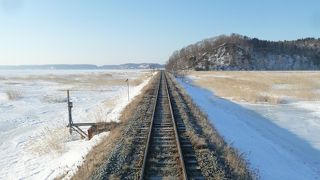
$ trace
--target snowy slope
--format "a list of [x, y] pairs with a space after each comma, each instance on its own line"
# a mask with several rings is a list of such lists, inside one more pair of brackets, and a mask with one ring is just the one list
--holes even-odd
[[184, 81], [178, 80], [198, 106], [208, 114], [209, 118], [224, 139], [242, 152], [250, 163], [251, 168], [257, 170], [262, 179], [320, 179], [320, 173], [320, 102], [296, 102], [279, 105], [267, 105], [261, 104], [257, 105], [232, 102], [218, 97], [209, 91], [193, 85], [191, 80]]
[[[37, 81], [20, 80], [16, 77], [26, 77], [32, 75], [49, 77], [53, 74], [62, 76], [77, 75], [81, 74], [90, 77], [92, 73], [96, 74], [103, 73], [111, 73], [113, 78], [124, 79], [128, 78], [132, 80], [137, 78], [145, 72], [136, 70], [128, 71], [87, 71], [83, 70], [79, 71], [20, 71], [0, 71], [0, 168], [0, 179], [53, 179], [58, 176], [65, 175], [69, 178], [77, 168], [78, 165], [82, 163], [84, 157], [93, 146], [97, 144], [100, 140], [108, 135], [108, 133], [103, 133], [95, 137], [89, 141], [80, 139], [76, 134], [69, 136], [68, 131], [65, 127], [67, 124], [67, 104], [64, 102], [66, 94], [64, 90], [72, 87], [68, 84], [58, 84], [51, 81], [45, 81], [41, 80]], [[101, 110], [108, 120], [117, 120], [121, 111], [129, 102], [127, 99], [127, 90], [126, 86], [99, 86], [95, 90], [83, 88], [77, 91], [71, 91], [71, 97], [74, 104], [73, 113], [73, 118], [74, 122], [95, 122], [94, 113]], [[49, 143], [50, 138], [57, 142], [63, 147], [61, 151], [35, 152], [34, 146], [40, 146], [42, 151], [45, 146], [52, 147]], [[149, 79], [145, 79], [144, 82], [137, 86], [132, 86], [130, 91], [131, 99], [146, 85]], [[21, 97], [15, 100], [9, 100], [6, 92], [9, 90], [21, 91]], [[108, 106], [103, 105], [107, 102], [113, 102]], [[46, 138], [49, 142], [42, 140]]]

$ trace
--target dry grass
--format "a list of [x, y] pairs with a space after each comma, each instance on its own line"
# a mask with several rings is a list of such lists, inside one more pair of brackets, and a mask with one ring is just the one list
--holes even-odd
[[[41, 75], [31, 75], [24, 77], [14, 77], [10, 78], [10, 81], [25, 81], [29, 82], [40, 81], [55, 83], [62, 85], [66, 85], [73, 88], [70, 90], [80, 90], [78, 89], [87, 90], [96, 90], [100, 88], [114, 86], [126, 86], [127, 84], [126, 79], [129, 78], [129, 82], [130, 86], [136, 86], [142, 83], [146, 79], [153, 75], [149, 72], [144, 72], [137, 75], [131, 75], [130, 73], [126, 74], [116, 73], [113, 74], [109, 73], [96, 73], [92, 72], [87, 74], [77, 74], [61, 75], [57, 74]], [[137, 76], [133, 78], [131, 76]]]
[[103, 161], [114, 146], [116, 141], [121, 135], [121, 129], [123, 129], [119, 126], [110, 132], [108, 136], [105, 138], [86, 155], [84, 163], [81, 165], [76, 173], [76, 174], [71, 178], [76, 180], [81, 179], [88, 179], [95, 169], [97, 169], [103, 162]]
[[43, 95], [42, 102], [51, 103], [65, 103], [67, 102], [67, 98], [62, 96], [52, 95], [45, 95], [44, 97]]
[[188, 74], [195, 77], [194, 82], [200, 86], [212, 90], [216, 95], [238, 101], [245, 101], [255, 103], [264, 102], [274, 104], [282, 103], [287, 99], [304, 100], [308, 101], [320, 99], [320, 72], [268, 72], [226, 71], [220, 71], [200, 72], [194, 71]]
[[192, 143], [194, 147], [194, 148], [199, 149], [203, 149], [201, 148], [207, 147], [207, 144], [205, 139], [201, 137], [198, 136], [195, 132], [191, 131], [187, 131], [186, 133]]
[[104, 101], [103, 101], [102, 105], [103, 103], [103, 107], [107, 108], [114, 107], [116, 104], [116, 99], [120, 97], [113, 97], [111, 98], [110, 98]]
[[[205, 164], [204, 166], [200, 164], [200, 165], [204, 171], [203, 172], [206, 177], [212, 177], [212, 179], [256, 179], [257, 177], [256, 173], [249, 170], [248, 163], [244, 159], [242, 155], [238, 151], [227, 144], [214, 127], [209, 121], [207, 115], [203, 113], [187, 94], [182, 87], [175, 83], [177, 91], [175, 92], [176, 96], [181, 96], [181, 100], [177, 105], [185, 108], [186, 110], [181, 114], [185, 124], [188, 130], [187, 134], [190, 138], [191, 143], [194, 145], [196, 152], [200, 152], [202, 159], [208, 163], [211, 163], [211, 166]], [[214, 168], [214, 170], [207, 171], [206, 169]], [[211, 171], [214, 171], [214, 174], [207, 174]]]
[[[101, 143], [94, 147], [87, 155], [84, 162], [77, 172], [72, 178], [73, 179], [90, 179], [91, 174], [100, 166], [102, 165], [109, 153], [114, 147], [115, 146], [117, 141], [121, 138], [122, 133], [127, 124], [129, 120], [133, 115], [135, 113], [136, 109], [143, 99], [143, 94], [151, 88], [152, 80], [151, 80], [148, 85], [147, 85], [143, 88], [142, 93], [134, 98], [125, 108], [121, 113], [120, 120], [121, 124], [112, 130], [109, 135], [105, 139], [101, 141]], [[118, 179], [117, 177], [113, 177], [112, 179]]]
[[104, 110], [100, 108], [98, 109], [92, 113], [90, 117], [92, 120], [92, 122], [100, 123], [101, 122], [106, 122], [108, 121], [107, 114], [103, 111]]
[[17, 100], [21, 98], [22, 96], [22, 92], [18, 90], [17, 90], [9, 89], [11, 90], [6, 90], [6, 93], [9, 100]]
[[68, 128], [64, 127], [60, 127], [60, 128], [51, 129], [47, 128], [44, 129], [38, 137], [42, 137], [37, 139], [31, 138], [29, 139], [27, 147], [28, 151], [36, 155], [44, 155], [50, 153], [61, 153], [65, 151], [66, 149], [66, 143], [68, 139], [69, 135]]

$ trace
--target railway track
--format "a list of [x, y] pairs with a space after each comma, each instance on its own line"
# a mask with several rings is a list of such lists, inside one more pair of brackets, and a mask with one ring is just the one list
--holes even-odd
[[[142, 96], [135, 100], [123, 120], [124, 120], [119, 128], [110, 132], [115, 134], [114, 139], [106, 144], [109, 151], [104, 158], [98, 161], [98, 167], [95, 159], [82, 168], [75, 179], [86, 179], [82, 176], [88, 175], [88, 168], [90, 173], [87, 179], [140, 179], [214, 179], [254, 179], [255, 175], [246, 167], [246, 163], [235, 153], [236, 151], [227, 146], [217, 132], [212, 128], [210, 123], [206, 117], [181, 90], [174, 82], [174, 78], [162, 71], [152, 79], [149, 86], [145, 90]], [[105, 149], [104, 145], [99, 148]]]
[[[155, 106], [154, 104], [152, 117], [147, 137], [145, 149], [143, 157], [143, 161], [139, 177], [139, 179], [204, 179], [201, 173], [201, 170], [196, 159], [196, 155], [188, 136], [186, 134], [186, 128], [182, 119], [181, 118], [175, 119], [174, 117], [175, 109], [172, 108], [171, 99], [172, 98], [169, 91], [167, 79], [165, 74], [162, 70], [160, 77], [160, 81], [157, 89]], [[148, 130], [145, 126], [144, 130]]]

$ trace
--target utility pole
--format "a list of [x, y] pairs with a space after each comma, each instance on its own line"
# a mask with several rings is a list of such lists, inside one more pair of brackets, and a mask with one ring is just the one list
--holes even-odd
[[71, 135], [72, 133], [72, 127], [73, 123], [72, 118], [72, 110], [73, 104], [70, 100], [69, 90], [67, 90], [67, 96], [68, 108], [69, 122], [69, 131]]

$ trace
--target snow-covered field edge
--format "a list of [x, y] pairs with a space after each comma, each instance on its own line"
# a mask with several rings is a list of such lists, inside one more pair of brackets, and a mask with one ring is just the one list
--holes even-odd
[[[67, 108], [65, 96], [65, 89], [71, 89], [71, 100], [74, 106], [73, 111], [73, 122], [99, 122], [118, 121], [122, 110], [134, 99], [149, 82], [155, 73], [149, 71], [131, 70], [126, 71], [120, 70], [114, 71], [0, 71], [0, 93], [0, 180], [5, 179], [70, 179], [84, 161], [87, 154], [97, 145], [102, 141], [108, 138], [109, 132], [102, 133], [93, 137], [91, 140], [83, 139], [76, 133], [69, 134], [68, 128], [66, 126], [68, 122], [67, 117]], [[14, 91], [21, 92], [21, 96], [15, 99], [9, 99], [8, 92]], [[126, 79], [129, 79], [130, 89], [130, 98], [128, 101], [128, 95]], [[88, 127], [82, 127], [85, 132]]]
[[[320, 156], [318, 135], [320, 123], [317, 123], [319, 118], [319, 108], [315, 108], [320, 102], [302, 102], [280, 105], [275, 105], [240, 103], [235, 102], [216, 96], [210, 91], [201, 87], [196, 86], [190, 78], [181, 79], [177, 78], [178, 83], [183, 87], [193, 100], [208, 116], [213, 125], [229, 144], [237, 149], [242, 153], [249, 164], [250, 168], [257, 172], [261, 179], [319, 179], [320, 175]], [[309, 104], [313, 109], [307, 108]]]
[[[64, 180], [70, 179], [76, 173], [78, 169], [85, 160], [86, 155], [90, 152], [90, 150], [98, 144], [103, 140], [108, 137], [109, 132], [105, 132], [95, 136], [90, 140], [81, 140], [77, 145], [76, 142], [70, 142], [70, 146], [75, 147], [71, 149], [61, 157], [63, 164], [60, 165], [58, 170], [55, 168], [49, 168], [51, 169], [55, 169], [53, 173], [44, 178], [47, 179], [54, 179], [62, 176]], [[134, 98], [136, 96], [140, 94], [142, 89], [147, 85], [152, 77], [147, 78], [149, 79], [144, 80], [141, 84], [130, 89], [130, 97], [128, 101], [126, 93], [120, 95], [116, 102], [116, 106], [113, 109], [107, 116], [114, 121], [118, 122], [122, 111]], [[69, 159], [71, 160], [66, 164], [66, 160]], [[76, 147], [74, 146], [76, 143]]]

